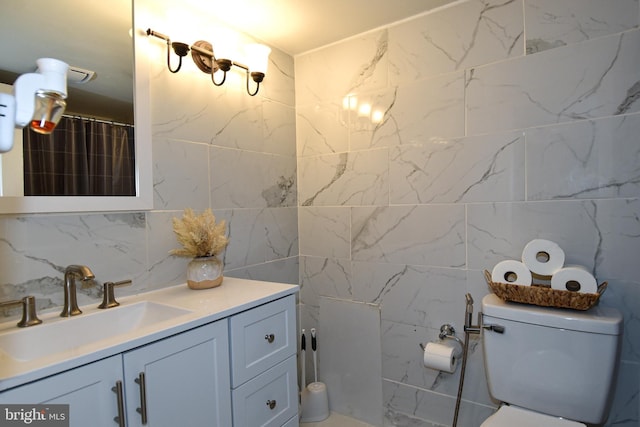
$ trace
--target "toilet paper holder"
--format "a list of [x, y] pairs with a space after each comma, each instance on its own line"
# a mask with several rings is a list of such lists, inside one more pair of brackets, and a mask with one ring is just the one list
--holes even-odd
[[[443, 324], [440, 328], [439, 338], [442, 340], [448, 339], [453, 340], [460, 344], [461, 348], [464, 347], [464, 342], [459, 338], [455, 334], [456, 332], [454, 327], [450, 324]], [[419, 345], [424, 352], [426, 346], [421, 342]]]
[[446, 339], [450, 339], [455, 341], [461, 345], [461, 346], [465, 346], [462, 340], [455, 335], [456, 332], [454, 327], [452, 325], [448, 324], [443, 324], [440, 328], [439, 338], [442, 340]]

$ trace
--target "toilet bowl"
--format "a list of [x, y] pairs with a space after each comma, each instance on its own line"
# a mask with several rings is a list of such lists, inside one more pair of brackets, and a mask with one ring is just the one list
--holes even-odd
[[551, 416], [512, 406], [505, 405], [483, 422], [480, 427], [585, 427], [585, 424]]
[[623, 319], [619, 311], [612, 308], [596, 306], [585, 311], [544, 307], [503, 301], [494, 294], [484, 296], [482, 303], [483, 349], [489, 391], [493, 398], [505, 404], [483, 423], [481, 427], [551, 427], [576, 427], [588, 424], [603, 424], [606, 420], [610, 409], [619, 362], [622, 340]]

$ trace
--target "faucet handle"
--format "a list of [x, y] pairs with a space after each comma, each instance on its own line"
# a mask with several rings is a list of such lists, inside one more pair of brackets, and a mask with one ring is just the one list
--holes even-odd
[[102, 303], [97, 307], [100, 309], [105, 309], [115, 307], [121, 305], [115, 300], [114, 289], [116, 287], [127, 286], [132, 284], [132, 280], [123, 280], [125, 281], [113, 282], [107, 282], [103, 283], [103, 299]]
[[19, 300], [15, 300], [3, 302], [0, 302], [0, 308], [5, 308], [22, 305], [22, 318], [17, 324], [18, 327], [25, 327], [37, 325], [43, 322], [37, 317], [36, 308], [36, 301], [34, 296], [27, 296]]

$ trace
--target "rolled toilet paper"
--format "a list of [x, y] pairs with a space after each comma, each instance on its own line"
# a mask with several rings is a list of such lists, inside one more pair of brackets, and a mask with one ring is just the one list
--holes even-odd
[[430, 342], [425, 345], [423, 356], [423, 362], [425, 367], [450, 373], [454, 373], [456, 366], [456, 360], [460, 352], [458, 348], [459, 346], [454, 342], [450, 343], [448, 342], [438, 343]]
[[598, 288], [596, 279], [585, 267], [579, 266], [567, 266], [555, 272], [551, 278], [551, 289], [564, 290], [583, 293], [597, 293]]
[[493, 282], [502, 283], [507, 283], [525, 286], [530, 286], [532, 282], [532, 276], [530, 271], [522, 262], [514, 260], [506, 260], [500, 262], [494, 266], [491, 277]]
[[551, 276], [561, 268], [563, 267], [565, 259], [564, 252], [557, 243], [543, 239], [534, 239], [528, 243], [523, 250], [522, 255], [522, 261], [530, 271], [534, 274], [542, 276]]

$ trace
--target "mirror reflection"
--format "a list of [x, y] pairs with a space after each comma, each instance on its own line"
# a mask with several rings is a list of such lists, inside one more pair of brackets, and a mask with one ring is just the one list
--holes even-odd
[[0, 65], [0, 90], [9, 91], [17, 76], [35, 70], [35, 60], [42, 57], [57, 58], [71, 65], [76, 71], [69, 73], [67, 108], [63, 119], [52, 135], [39, 135], [27, 128], [15, 132], [16, 138], [13, 150], [0, 156], [1, 186], [0, 190], [3, 197], [81, 195], [136, 196], [136, 177], [133, 100], [133, 40], [130, 33], [132, 26], [132, 6], [130, 0], [57, 0], [53, 3], [46, 0], [21, 0], [6, 8], [0, 16], [0, 36], [4, 42], [0, 46], [3, 61]]

